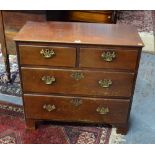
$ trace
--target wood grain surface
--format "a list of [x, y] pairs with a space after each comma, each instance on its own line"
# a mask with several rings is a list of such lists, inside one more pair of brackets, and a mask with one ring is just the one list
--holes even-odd
[[[49, 93], [49, 94], [53, 93], [83, 95], [105, 96], [122, 97], [131, 97], [131, 92], [133, 84], [134, 74], [133, 73], [117, 72], [94, 71], [82, 70], [60, 69], [35, 68], [27, 68], [23, 67], [21, 71], [22, 73], [23, 91], [26, 92], [45, 93]], [[112, 85], [108, 88], [103, 88], [98, 84], [99, 80], [103, 80], [104, 79], [112, 80]], [[45, 84], [45, 82], [41, 80], [43, 76], [50, 76], [50, 77], [54, 76], [56, 80], [53, 84], [49, 85]], [[73, 74], [77, 72], [82, 73], [84, 77], [82, 79], [78, 80], [72, 77], [72, 73]]]
[[[138, 50], [129, 50], [124, 48], [120, 49], [114, 48], [115, 47], [110, 47], [108, 48], [81, 48], [80, 51], [80, 67], [98, 68], [121, 69], [126, 69], [130, 70], [135, 71], [136, 67], [137, 61], [136, 62], [138, 55]], [[102, 56], [103, 52], [107, 53], [108, 52], [112, 53], [115, 52], [115, 58], [113, 58], [111, 62], [108, 62], [104, 60], [101, 56]]]
[[[20, 61], [22, 65], [28, 64], [29, 65], [40, 65], [57, 66], [66, 66], [75, 67], [76, 59], [76, 48], [67, 47], [53, 46], [43, 46], [25, 45], [20, 45], [19, 47], [20, 57]], [[43, 50], [45, 51], [46, 49], [51, 50], [53, 50], [55, 54], [54, 56], [50, 58], [46, 58], [41, 54], [39, 53]]]
[[126, 46], [133, 46], [140, 47], [144, 46], [139, 36], [135, 27], [130, 26], [126, 25], [110, 24], [86, 23], [66, 22], [65, 22], [27, 22], [27, 24], [22, 28], [18, 34], [14, 39], [14, 40], [19, 41], [23, 41], [44, 42], [63, 43], [84, 44], [98, 44], [107, 45]]
[[[75, 106], [72, 102], [73, 99], [77, 99], [77, 98], [73, 97], [56, 96], [30, 95], [24, 95], [24, 100], [26, 104], [25, 103], [26, 116], [27, 118], [40, 119], [56, 120], [63, 121], [79, 121], [84, 122], [105, 123], [124, 123], [127, 121], [127, 117], [129, 105], [129, 100], [123, 100], [118, 99], [112, 100], [113, 99], [93, 98], [84, 98], [82, 97], [78, 98], [80, 101], [81, 99], [81, 104], [77, 106]], [[109, 112], [106, 114], [101, 114], [95, 110], [99, 107], [109, 108]], [[55, 105], [55, 110], [51, 111], [50, 112], [43, 108], [44, 105]]]

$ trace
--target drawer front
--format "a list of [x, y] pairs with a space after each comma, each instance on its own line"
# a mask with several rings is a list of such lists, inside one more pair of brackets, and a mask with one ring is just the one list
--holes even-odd
[[57, 69], [33, 68], [22, 68], [23, 92], [47, 93], [51, 93], [72, 94], [90, 95], [99, 96], [113, 96], [130, 97], [131, 95], [131, 91], [133, 83], [134, 75], [133, 73], [117, 72], [105, 72], [99, 71], [77, 70]]
[[96, 12], [84, 11], [70, 11], [69, 14], [69, 20], [75, 21], [79, 21], [92, 22], [111, 23], [112, 21], [112, 13], [110, 12], [100, 13]]
[[77, 121], [101, 123], [125, 123], [127, 120], [128, 113], [129, 107], [129, 100], [113, 99], [90, 98], [88, 98], [80, 97], [82, 98], [68, 97], [53, 96], [29, 95], [24, 95], [25, 109], [26, 116], [27, 118], [40, 119], [49, 119], [67, 121]]
[[45, 46], [21, 45], [19, 47], [20, 59], [20, 63], [24, 65], [24, 64], [33, 65], [41, 65], [58, 66], [66, 66], [73, 67], [75, 66], [76, 58], [76, 48], [66, 47], [47, 46]]
[[80, 67], [100, 68], [123, 69], [131, 70], [135, 71], [137, 62], [138, 52], [139, 51], [133, 50], [129, 50], [113, 49], [106, 49], [88, 48], [81, 48], [80, 51]]

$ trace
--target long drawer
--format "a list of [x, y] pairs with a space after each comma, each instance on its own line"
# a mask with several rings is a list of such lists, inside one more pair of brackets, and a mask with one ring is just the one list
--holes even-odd
[[20, 59], [20, 63], [23, 65], [40, 65], [57, 66], [75, 67], [76, 59], [76, 48], [66, 47], [48, 46], [24, 45], [20, 45], [19, 47]]
[[80, 67], [97, 68], [115, 69], [123, 69], [135, 71], [136, 69], [137, 59], [138, 55], [138, 51], [136, 50], [121, 49], [117, 49], [110, 47], [112, 48], [81, 48], [80, 51]]
[[58, 69], [36, 68], [30, 68], [24, 67], [21, 71], [22, 75], [23, 87], [23, 91], [25, 92], [46, 93], [56, 93], [78, 95], [78, 94], [82, 95], [105, 96], [112, 96], [117, 97], [115, 96], [126, 97], [130, 97], [133, 84], [134, 77], [134, 73], [118, 72], [94, 71], [94, 70], [90, 71], [86, 70], [78, 70]]
[[99, 123], [125, 123], [127, 120], [130, 100], [117, 99], [113, 99], [93, 98], [87, 98], [83, 97], [79, 98], [71, 97], [58, 96], [38, 95], [24, 95], [25, 108], [26, 116], [27, 118], [40, 119], [48, 119], [64, 121], [92, 122]]

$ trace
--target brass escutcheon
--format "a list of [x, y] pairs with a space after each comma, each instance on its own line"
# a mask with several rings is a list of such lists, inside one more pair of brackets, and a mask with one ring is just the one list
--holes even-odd
[[113, 61], [114, 58], [116, 58], [116, 53], [113, 51], [106, 51], [108, 52], [103, 52], [101, 55], [101, 57], [104, 61], [109, 62]]
[[80, 80], [84, 78], [84, 74], [80, 72], [75, 72], [71, 74], [71, 77], [75, 79], [76, 80]]
[[108, 79], [102, 79], [104, 80], [99, 80], [98, 82], [100, 86], [100, 87], [105, 88], [109, 88], [110, 86], [111, 84], [112, 86], [112, 80]]
[[43, 109], [48, 110], [46, 111], [50, 112], [56, 109], [55, 105], [53, 105], [47, 104], [49, 105], [45, 104], [43, 105]]
[[82, 100], [78, 98], [72, 98], [74, 99], [70, 99], [72, 100], [70, 101], [73, 105], [77, 107], [82, 104]]
[[104, 108], [106, 107], [98, 107], [96, 110], [99, 114], [104, 115], [108, 113], [109, 113], [109, 108], [108, 107]]
[[50, 77], [51, 76], [44, 76], [40, 79], [47, 85], [50, 85], [54, 83], [55, 81], [56, 83], [56, 80], [54, 76]]
[[53, 49], [42, 49], [40, 52], [40, 53], [43, 57], [49, 59], [47, 58], [51, 58], [55, 56], [56, 55]]

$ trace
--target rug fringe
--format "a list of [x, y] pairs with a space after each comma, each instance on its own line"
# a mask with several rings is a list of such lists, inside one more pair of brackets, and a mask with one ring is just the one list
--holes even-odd
[[109, 144], [120, 144], [124, 142], [125, 142], [124, 135], [118, 134], [116, 132], [116, 128], [112, 128], [111, 134], [109, 140]]

